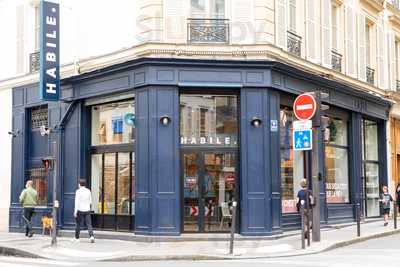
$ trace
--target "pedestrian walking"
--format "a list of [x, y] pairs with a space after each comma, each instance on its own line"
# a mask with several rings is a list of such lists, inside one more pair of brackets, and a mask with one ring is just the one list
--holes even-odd
[[76, 221], [75, 234], [74, 242], [79, 242], [80, 230], [80, 225], [82, 221], [86, 224], [89, 234], [90, 243], [94, 243], [95, 241], [91, 220], [91, 192], [86, 186], [86, 181], [82, 179], [79, 182], [79, 188], [76, 192], [75, 197], [75, 201], [74, 216]]
[[[301, 209], [301, 202], [304, 201], [304, 207], [305, 211], [304, 218], [304, 225], [308, 225], [308, 222], [310, 218], [312, 206], [314, 205], [314, 199], [312, 193], [312, 191], [307, 188], [307, 180], [303, 178], [300, 182], [300, 189], [297, 194], [297, 200], [296, 204], [297, 210], [299, 213]], [[305, 232], [305, 237], [309, 239], [309, 230], [308, 228]]]
[[33, 235], [32, 227], [32, 223], [31, 221], [34, 214], [34, 210], [37, 205], [38, 200], [38, 196], [37, 192], [33, 187], [33, 181], [31, 180], [27, 180], [25, 187], [25, 188], [21, 193], [19, 197], [19, 200], [23, 207], [23, 213], [22, 217], [24, 221], [25, 227], [25, 236], [30, 237], [34, 236]]
[[399, 214], [400, 212], [400, 182], [396, 187], [396, 193], [395, 191], [396, 197], [396, 202]]
[[384, 226], [387, 226], [388, 224], [388, 220], [390, 212], [390, 202], [394, 200], [393, 199], [391, 195], [389, 194], [387, 186], [382, 186], [382, 193], [379, 201], [381, 202], [384, 218]]

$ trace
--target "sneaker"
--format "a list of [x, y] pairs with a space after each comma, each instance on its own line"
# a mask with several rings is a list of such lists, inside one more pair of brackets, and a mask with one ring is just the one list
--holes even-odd
[[30, 238], [33, 236], [33, 232], [30, 232], [28, 235], [29, 239]]
[[73, 243], [78, 243], [81, 241], [79, 239], [75, 238], [74, 238], [70, 241]]
[[384, 226], [387, 226], [388, 224], [388, 222], [386, 222], [385, 221]]
[[94, 236], [92, 236], [88, 239], [90, 239], [90, 243], [95, 243], [95, 239]]

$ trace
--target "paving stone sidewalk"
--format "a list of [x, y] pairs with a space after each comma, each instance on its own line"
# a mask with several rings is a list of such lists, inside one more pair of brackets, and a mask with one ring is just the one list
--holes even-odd
[[225, 234], [214, 234], [221, 238], [209, 242], [203, 238], [198, 238], [199, 241], [194, 241], [197, 235], [183, 235], [178, 242], [164, 241], [150, 242], [109, 239], [101, 238], [97, 238], [96, 243], [91, 244], [87, 238], [81, 238], [80, 243], [72, 243], [70, 237], [59, 237], [57, 247], [50, 247], [51, 240], [49, 236], [35, 235], [30, 239], [19, 233], [0, 233], [0, 254], [12, 255], [28, 257], [35, 257], [71, 261], [111, 261], [146, 260], [191, 259], [195, 260], [208, 259], [262, 258], [285, 257], [317, 253], [374, 238], [400, 233], [400, 229], [394, 230], [393, 223], [388, 226], [384, 227], [382, 221], [368, 222], [361, 225], [361, 237], [356, 236], [356, 224], [323, 229], [321, 233], [321, 242], [315, 242], [305, 249], [301, 249], [300, 232], [296, 231], [287, 233], [280, 239], [247, 239], [239, 236], [235, 243], [234, 255], [229, 255], [229, 241], [220, 240], [229, 236]]

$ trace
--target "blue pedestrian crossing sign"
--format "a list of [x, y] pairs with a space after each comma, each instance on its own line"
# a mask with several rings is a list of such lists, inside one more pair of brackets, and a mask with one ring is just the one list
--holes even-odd
[[293, 149], [296, 150], [312, 150], [312, 131], [311, 129], [307, 129], [305, 130], [293, 131]]

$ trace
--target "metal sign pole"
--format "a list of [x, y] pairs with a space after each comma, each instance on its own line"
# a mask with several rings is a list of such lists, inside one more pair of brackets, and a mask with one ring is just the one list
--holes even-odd
[[57, 184], [56, 183], [56, 159], [55, 161], [56, 155], [56, 145], [57, 145], [55, 141], [54, 140], [52, 144], [53, 146], [53, 150], [54, 158], [52, 161], [53, 168], [52, 169], [53, 173], [52, 174], [53, 179], [52, 184], [53, 201], [52, 214], [53, 221], [52, 228], [52, 238], [51, 243], [52, 247], [57, 245], [57, 213], [58, 203], [56, 195]]
[[301, 200], [300, 208], [301, 218], [301, 245], [302, 249], [305, 249], [305, 222], [304, 224], [305, 217], [304, 200]]
[[236, 224], [236, 213], [237, 203], [238, 202], [234, 201], [232, 203], [233, 208], [232, 213], [231, 229], [230, 242], [230, 247], [229, 252], [232, 256], [233, 255], [234, 239], [235, 230]]

